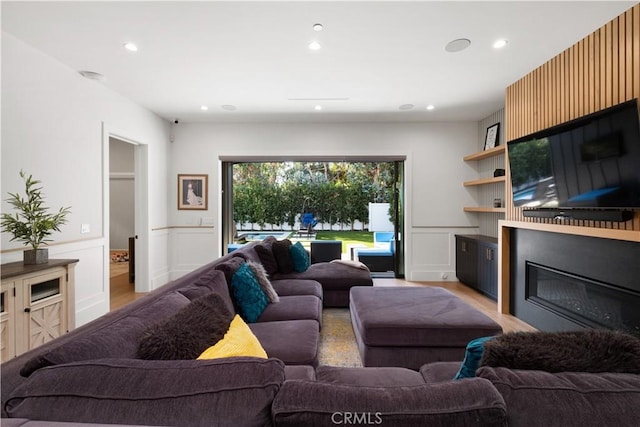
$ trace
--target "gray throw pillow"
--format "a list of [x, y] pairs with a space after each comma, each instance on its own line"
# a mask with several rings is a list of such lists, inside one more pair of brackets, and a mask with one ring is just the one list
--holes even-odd
[[262, 264], [250, 261], [245, 262], [249, 268], [253, 271], [255, 276], [268, 299], [270, 303], [279, 302], [280, 298], [274, 289]]
[[589, 372], [593, 373], [608, 372], [640, 374], [640, 339], [618, 331], [602, 330], [583, 330], [579, 331], [555, 332], [519, 332], [503, 334], [484, 343], [484, 352], [479, 366], [502, 367], [521, 370], [537, 370], [549, 372]]

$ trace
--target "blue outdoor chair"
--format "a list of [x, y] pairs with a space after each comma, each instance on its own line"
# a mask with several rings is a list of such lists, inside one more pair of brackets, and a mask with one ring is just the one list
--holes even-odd
[[299, 234], [301, 235], [304, 233], [306, 233], [308, 237], [311, 235], [313, 228], [317, 223], [317, 221], [312, 212], [307, 212], [302, 214]]

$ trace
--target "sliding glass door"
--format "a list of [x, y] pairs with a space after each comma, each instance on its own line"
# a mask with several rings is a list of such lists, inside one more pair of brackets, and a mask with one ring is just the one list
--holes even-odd
[[[289, 165], [296, 162], [307, 163], [329, 163], [345, 164], [369, 163], [384, 164], [381, 168], [392, 172], [392, 177], [387, 172], [386, 187], [383, 192], [391, 196], [384, 199], [390, 203], [391, 211], [391, 219], [393, 224], [395, 237], [394, 266], [393, 276], [400, 278], [404, 277], [404, 161], [404, 157], [359, 157], [334, 159], [330, 158], [293, 158], [237, 157], [221, 158], [222, 207], [222, 228], [221, 232], [222, 240], [222, 255], [227, 253], [228, 244], [233, 243], [237, 233], [234, 218], [234, 165], [241, 163], [280, 163]], [[370, 187], [373, 183], [369, 183], [363, 187]], [[366, 223], [366, 218], [360, 220]]]

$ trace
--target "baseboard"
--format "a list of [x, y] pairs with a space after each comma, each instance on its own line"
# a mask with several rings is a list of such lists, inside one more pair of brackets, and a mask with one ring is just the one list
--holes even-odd
[[426, 282], [439, 282], [446, 281], [457, 282], [455, 271], [413, 271], [410, 276], [407, 280], [411, 281]]

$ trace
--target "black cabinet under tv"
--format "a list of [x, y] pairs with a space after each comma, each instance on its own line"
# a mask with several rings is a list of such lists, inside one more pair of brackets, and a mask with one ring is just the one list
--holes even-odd
[[461, 282], [487, 296], [493, 300], [497, 300], [497, 280], [498, 276], [497, 259], [497, 239], [493, 237], [480, 235], [456, 235], [456, 276]]

